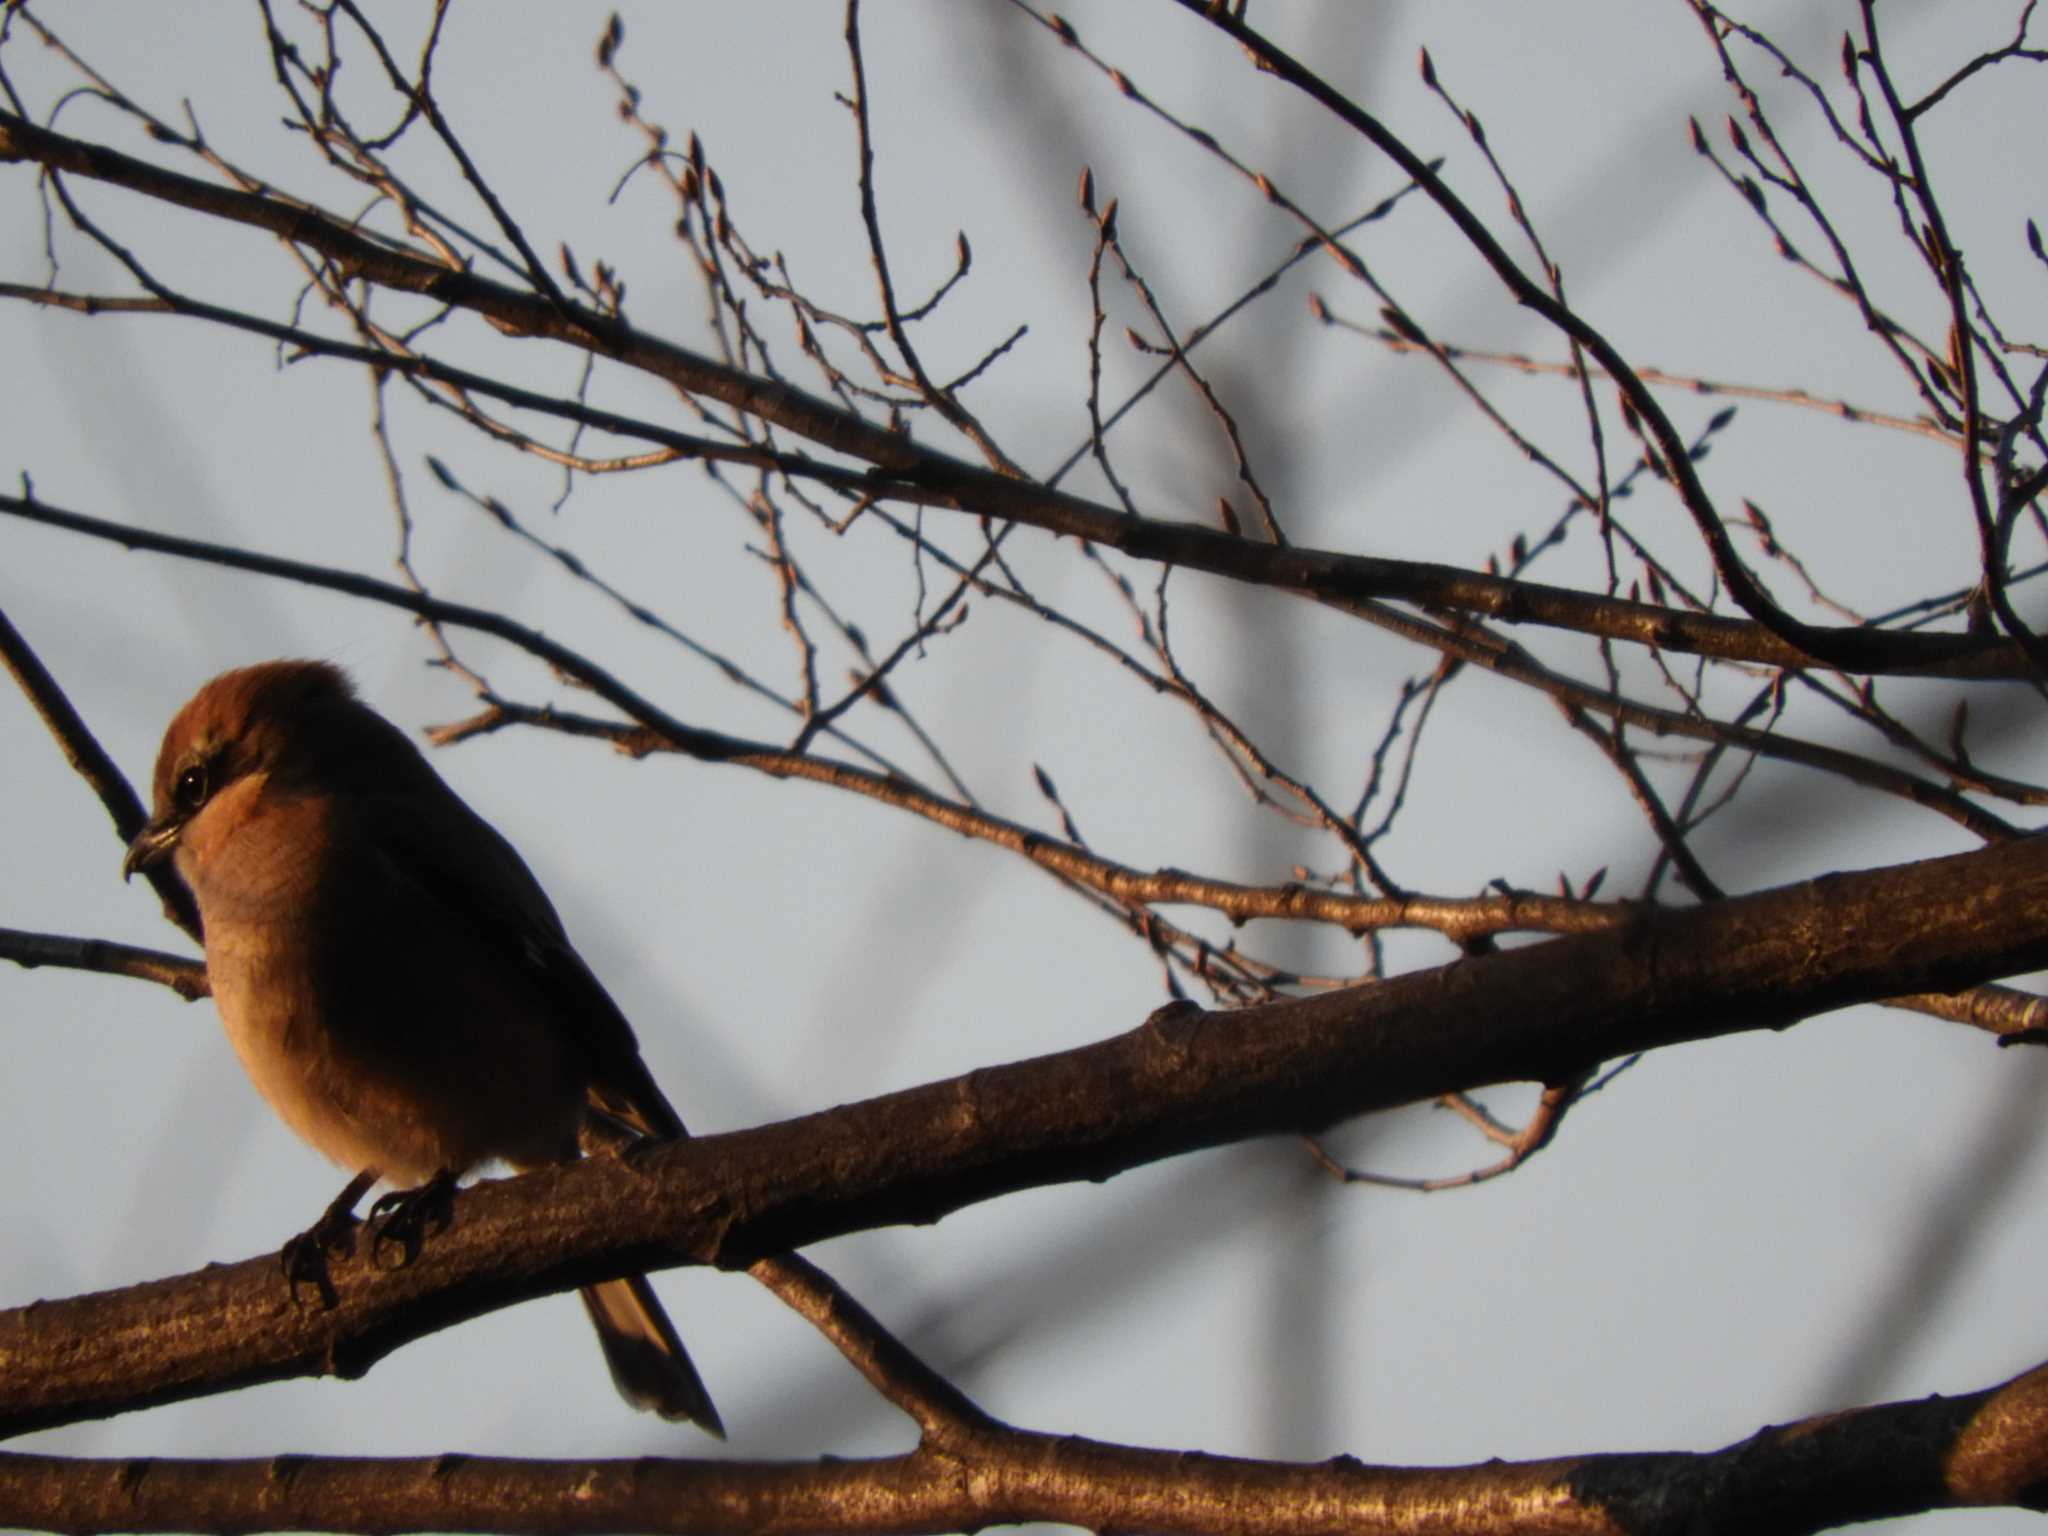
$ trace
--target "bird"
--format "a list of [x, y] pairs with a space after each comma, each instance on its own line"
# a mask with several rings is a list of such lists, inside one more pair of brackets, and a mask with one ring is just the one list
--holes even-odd
[[[153, 815], [126, 849], [124, 877], [169, 861], [198, 904], [209, 983], [228, 1037], [251, 1081], [294, 1133], [355, 1176], [316, 1225], [284, 1248], [292, 1286], [311, 1277], [331, 1296], [323, 1254], [352, 1246], [354, 1204], [380, 1180], [395, 1188], [371, 1209], [371, 1230], [414, 1253], [458, 1177], [495, 1160], [522, 1171], [641, 1141], [688, 1134], [646, 1067], [630, 1024], [576, 950], [541, 886], [509, 842], [456, 794], [403, 731], [362, 701], [344, 671], [322, 660], [278, 660], [228, 671], [205, 683], [168, 724], [153, 771]], [[723, 1436], [723, 1425], [696, 1369], [644, 1275], [600, 1282], [581, 1291], [617, 1388], [630, 1404]]]

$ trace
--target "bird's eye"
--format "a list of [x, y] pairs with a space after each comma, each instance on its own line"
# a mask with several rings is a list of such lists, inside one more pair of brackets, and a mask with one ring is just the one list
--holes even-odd
[[207, 799], [209, 786], [206, 768], [201, 764], [194, 764], [181, 770], [174, 781], [173, 798], [175, 805], [182, 811], [188, 813], [196, 811]]

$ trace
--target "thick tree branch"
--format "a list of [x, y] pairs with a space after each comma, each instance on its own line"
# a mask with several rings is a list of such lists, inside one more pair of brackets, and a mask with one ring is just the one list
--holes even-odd
[[1831, 876], [1693, 910], [1647, 912], [1626, 928], [1548, 942], [1325, 994], [1219, 1013], [1173, 1004], [1132, 1030], [1087, 1047], [996, 1067], [775, 1125], [652, 1148], [628, 1159], [598, 1158], [489, 1185], [459, 1199], [457, 1222], [405, 1270], [337, 1265], [335, 1310], [295, 1310], [270, 1257], [114, 1292], [0, 1312], [0, 1433], [13, 1433], [295, 1375], [358, 1375], [394, 1347], [460, 1319], [597, 1278], [690, 1262], [738, 1267], [839, 1234], [891, 1224], [933, 1222], [953, 1210], [1023, 1188], [1110, 1176], [1154, 1160], [1262, 1135], [1313, 1130], [1352, 1116], [1503, 1081], [1557, 1082], [1604, 1060], [1657, 1046], [1789, 1023], [1852, 1003], [1923, 991], [1950, 991], [2048, 965], [2048, 839], [2034, 837], [1944, 859]]
[[1720, 1451], [1611, 1454], [1437, 1468], [1372, 1467], [1347, 1456], [1316, 1464], [1268, 1462], [1126, 1446], [984, 1424], [968, 1436], [891, 1458], [793, 1463], [688, 1462], [679, 1460], [539, 1461], [453, 1455], [399, 1459], [298, 1456], [218, 1461], [139, 1458], [99, 1461], [0, 1453], [0, 1523], [72, 1532], [438, 1529], [573, 1532], [946, 1532], [1040, 1520], [1098, 1530], [1140, 1530], [1214, 1536], [1374, 1533], [1642, 1536], [1768, 1532], [1784, 1536], [1940, 1508], [2013, 1505], [2040, 1510], [2048, 1480], [2048, 1365], [1987, 1391], [1856, 1409], [1765, 1429]]

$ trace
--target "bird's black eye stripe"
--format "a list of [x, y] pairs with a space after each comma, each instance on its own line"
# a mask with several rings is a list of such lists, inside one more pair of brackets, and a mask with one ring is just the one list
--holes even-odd
[[173, 801], [180, 810], [189, 813], [197, 810], [206, 801], [209, 791], [209, 776], [205, 763], [194, 763], [178, 771], [173, 787]]

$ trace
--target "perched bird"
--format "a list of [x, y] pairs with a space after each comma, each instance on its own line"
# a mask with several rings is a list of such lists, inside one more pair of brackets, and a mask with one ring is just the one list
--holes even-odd
[[[318, 1225], [286, 1249], [287, 1267], [347, 1242], [354, 1202], [378, 1179], [444, 1197], [456, 1176], [493, 1159], [523, 1169], [575, 1159], [586, 1146], [687, 1134], [645, 1067], [630, 1025], [577, 953], [538, 883], [509, 843], [455, 794], [400, 729], [359, 701], [341, 670], [316, 661], [278, 661], [227, 672], [205, 684], [169, 723], [154, 770], [154, 817], [128, 848], [124, 874], [171, 860], [201, 911], [208, 976], [229, 1038], [254, 1084], [296, 1134], [357, 1176]], [[644, 1276], [591, 1285], [582, 1292], [619, 1390], [631, 1404], [723, 1434], [716, 1408]], [[381, 1200], [373, 1214], [405, 1215], [404, 1195]]]

